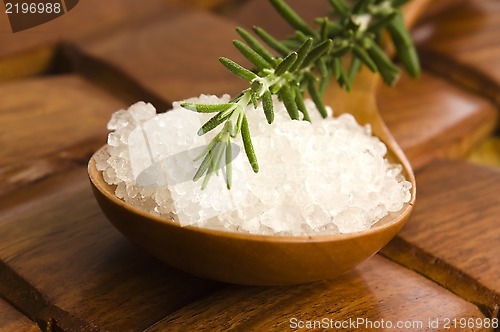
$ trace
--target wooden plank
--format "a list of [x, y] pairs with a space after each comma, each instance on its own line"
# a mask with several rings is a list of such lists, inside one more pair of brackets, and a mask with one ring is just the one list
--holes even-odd
[[62, 42], [67, 42], [89, 38], [97, 35], [101, 36], [112, 31], [126, 27], [132, 28], [146, 21], [154, 19], [160, 16], [164, 18], [177, 13], [180, 9], [167, 1], [159, 0], [152, 0], [144, 2], [140, 2], [133, 0], [88, 0], [80, 2], [69, 12], [54, 20], [33, 28], [12, 34], [7, 15], [0, 15], [0, 67], [0, 81], [40, 74], [51, 70], [54, 64], [55, 48]]
[[[169, 19], [168, 17], [131, 30], [122, 29], [113, 35], [77, 43], [72, 55], [78, 65], [78, 70], [97, 81], [108, 82], [118, 75], [120, 81], [144, 90], [143, 94], [148, 101], [152, 101], [161, 109], [167, 107], [173, 101], [199, 95], [203, 93], [210, 94], [238, 93], [248, 84], [225, 69], [217, 60], [222, 55], [244, 63], [243, 59], [230, 42], [237, 37], [233, 25], [215, 16], [202, 12], [191, 11], [183, 13]], [[99, 66], [99, 71], [94, 67]]]
[[[422, 276], [401, 267], [379, 256], [375, 256], [350, 273], [334, 280], [293, 287], [270, 288], [242, 287], [233, 286], [186, 306], [163, 320], [147, 331], [205, 331], [220, 330], [243, 331], [324, 330], [350, 330], [354, 331], [389, 330], [406, 330], [402, 327], [396, 328], [398, 321], [412, 324], [413, 330], [444, 330], [443, 320], [457, 318], [479, 318], [484, 317], [477, 307], [438, 286]], [[332, 325], [318, 325], [313, 329], [306, 326], [297, 326], [297, 322], [316, 321]], [[383, 320], [387, 324], [393, 324], [391, 329], [389, 325], [377, 329], [375, 325]], [[336, 326], [332, 324], [347, 324], [361, 320], [359, 325]], [[428, 327], [429, 322], [435, 322], [440, 321], [439, 328]]]
[[[34, 319], [53, 318], [55, 326], [71, 328], [85, 324], [90, 328], [117, 331], [144, 329], [193, 300], [205, 295], [217, 287], [215, 283], [190, 276], [172, 269], [146, 254], [123, 238], [109, 223], [99, 209], [91, 191], [85, 168], [81, 167], [14, 192], [0, 202], [0, 260], [5, 262], [8, 271], [0, 274], [0, 284], [8, 285], [2, 289], [2, 296], [34, 315]], [[42, 293], [35, 297], [30, 287]]]
[[389, 129], [405, 152], [411, 163], [413, 168], [417, 169], [439, 157], [450, 157], [457, 158], [464, 157], [475, 146], [494, 131], [498, 118], [498, 114], [494, 106], [485, 99], [458, 87], [428, 72], [423, 72], [419, 79], [411, 79], [405, 74], [395, 87], [381, 86], [377, 98], [380, 113]]
[[498, 225], [500, 213], [500, 170], [474, 165], [459, 161], [438, 161], [429, 165], [417, 173], [418, 199], [412, 216], [395, 240], [383, 249], [383, 254], [408, 267], [416, 270], [470, 301], [482, 305], [493, 315], [497, 315], [500, 304], [500, 281], [499, 277], [500, 257], [497, 252], [500, 245], [500, 229]]
[[0, 106], [0, 122], [2, 129], [0, 140], [0, 194], [7, 192], [16, 186], [32, 182], [65, 168], [70, 164], [76, 162], [86, 162], [93, 151], [106, 142], [106, 124], [113, 112], [125, 106], [121, 100], [97, 88], [84, 79], [74, 75], [64, 75], [37, 78], [0, 85], [0, 93], [3, 97]]
[[464, 4], [435, 17], [414, 31], [414, 37], [418, 42], [424, 65], [445, 76], [453, 79], [481, 94], [486, 95], [500, 105], [500, 37], [500, 2], [493, 0], [480, 0], [476, 1], [469, 1]]
[[0, 299], [0, 332], [10, 332], [14, 331], [19, 332], [35, 332], [40, 330], [34, 322], [30, 320], [15, 309], [6, 302]]

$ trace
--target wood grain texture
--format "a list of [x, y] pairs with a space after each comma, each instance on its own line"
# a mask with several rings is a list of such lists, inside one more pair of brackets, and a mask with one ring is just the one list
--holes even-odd
[[165, 18], [132, 30], [123, 29], [111, 36], [86, 42], [78, 43], [74, 55], [78, 60], [78, 70], [91, 76], [93, 80], [103, 81], [102, 74], [92, 69], [96, 61], [104, 64], [115, 72], [124, 76], [123, 80], [129, 80], [155, 97], [153, 101], [160, 100], [164, 101], [160, 107], [166, 106], [173, 101], [195, 96], [204, 93], [208, 94], [239, 93], [246, 84], [223, 67], [217, 60], [222, 54], [239, 62], [243, 60], [231, 43], [236, 36], [233, 25], [215, 16], [202, 12], [192, 11], [177, 15], [172, 19]]
[[106, 123], [110, 120], [111, 113], [125, 106], [119, 99], [97, 88], [85, 80], [75, 75], [64, 75], [37, 78], [0, 85], [0, 93], [3, 97], [0, 106], [0, 124], [2, 128], [0, 135], [0, 195], [18, 186], [42, 178], [67, 167], [72, 163], [86, 162], [91, 154], [106, 140]]
[[500, 281], [499, 277], [500, 257], [497, 252], [500, 245], [500, 229], [498, 225], [500, 213], [500, 170], [469, 164], [459, 161], [438, 161], [429, 165], [416, 174], [419, 187], [418, 199], [413, 215], [398, 236], [382, 250], [383, 254], [408, 267], [416, 270], [470, 301], [482, 305], [492, 315], [497, 315], [500, 304]]
[[0, 299], [0, 332], [35, 332], [40, 330], [34, 322], [30, 320], [6, 302]]
[[[289, 330], [292, 317], [300, 321], [328, 319], [336, 322], [363, 319], [371, 321], [389, 321], [395, 324], [398, 320], [421, 321], [424, 326], [414, 329], [420, 331], [444, 330], [427, 328], [428, 320], [435, 319], [471, 317], [483, 317], [480, 311], [472, 304], [441, 288], [425, 278], [409, 270], [403, 268], [379, 256], [375, 256], [352, 272], [334, 280], [294, 287], [280, 288], [230, 287], [189, 305], [174, 313], [147, 331], [210, 331], [217, 330], [240, 331], [280, 331]], [[367, 324], [354, 327], [331, 329], [344, 331], [377, 330]], [[316, 329], [303, 330], [322, 330], [317, 325]]]
[[179, 9], [168, 1], [160, 0], [155, 0], [140, 2], [133, 0], [87, 0], [79, 2], [74, 9], [54, 20], [33, 28], [12, 34], [6, 15], [0, 15], [0, 70], [0, 81], [40, 74], [49, 71], [53, 65], [54, 50], [62, 43], [100, 36], [125, 27], [134, 27], [158, 16], [167, 17], [176, 13]]
[[405, 152], [414, 169], [418, 169], [434, 159], [441, 157], [462, 158], [474, 147], [494, 131], [498, 118], [498, 114], [494, 106], [487, 100], [458, 87], [428, 72], [424, 71], [418, 79], [411, 79], [405, 74], [395, 87], [388, 87], [381, 84], [377, 97], [378, 106], [381, 114], [387, 126]]
[[[69, 319], [65, 324], [74, 328], [83, 322], [89, 326], [112, 331], [141, 330], [153, 324], [167, 315], [218, 287], [215, 283], [193, 277], [174, 270], [159, 262], [125, 240], [109, 223], [99, 209], [92, 194], [88, 181], [86, 169], [82, 167], [51, 178], [15, 192], [0, 202], [0, 259], [16, 274], [42, 293], [49, 303], [38, 310], [29, 306], [40, 306], [40, 301], [18, 298], [27, 286], [2, 288], [2, 295], [28, 312], [38, 312], [53, 318], [56, 326], [60, 323], [58, 317]], [[14, 278], [9, 278], [2, 274], [1, 284], [24, 284]], [[61, 310], [72, 314], [68, 317], [60, 314]]]
[[500, 105], [500, 62], [499, 58], [500, 44], [500, 2], [493, 0], [478, 0], [467, 2], [433, 18], [415, 30], [413, 35], [417, 42], [425, 66], [472, 89], [477, 92], [487, 96]]

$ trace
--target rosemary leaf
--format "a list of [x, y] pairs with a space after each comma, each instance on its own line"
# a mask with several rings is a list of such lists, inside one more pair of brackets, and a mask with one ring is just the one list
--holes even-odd
[[406, 3], [410, 1], [411, 0], [392, 0], [392, 6], [395, 7], [400, 7]]
[[219, 60], [226, 68], [236, 75], [245, 80], [250, 81], [258, 77], [256, 74], [229, 59], [224, 57], [220, 57]]
[[182, 107], [187, 109], [193, 111], [200, 113], [209, 113], [225, 111], [229, 109], [230, 108], [235, 106], [236, 105], [232, 103], [222, 104], [202, 104], [186, 103], [182, 103], [181, 106]]
[[205, 189], [213, 173], [212, 166], [213, 165], [209, 165], [211, 166], [207, 172], [203, 181], [201, 188], [202, 190]]
[[277, 83], [270, 87], [270, 92], [273, 94], [277, 94], [280, 89], [282, 88], [283, 84], [279, 83]]
[[324, 77], [322, 78], [321, 78], [319, 86], [319, 89], [318, 89], [321, 96], [323, 96], [326, 89], [329, 85], [329, 79], [328, 77]]
[[291, 87], [287, 84], [286, 84], [279, 90], [279, 95], [289, 115], [292, 120], [298, 120], [299, 118], [299, 113], [295, 100], [294, 92]]
[[295, 34], [295, 38], [296, 38], [298, 42], [302, 43], [308, 39], [309, 37], [307, 35], [300, 31], [296, 31]]
[[333, 44], [331, 51], [330, 49], [330, 54], [332, 57], [339, 58], [347, 54], [353, 45], [346, 40], [339, 40], [337, 39]]
[[370, 32], [374, 32], [379, 31], [386, 26], [394, 19], [397, 14], [396, 12], [395, 12], [388, 15], [385, 15], [372, 21], [369, 26], [367, 30]]
[[211, 155], [210, 151], [207, 151], [204, 158], [199, 167], [193, 178], [193, 181], [197, 181], [199, 179], [205, 174], [209, 167], [211, 163]]
[[311, 122], [311, 120], [308, 112], [304, 102], [303, 95], [300, 91], [296, 91], [295, 96], [295, 102], [299, 111], [303, 114], [303, 120], [306, 121]]
[[351, 83], [345, 71], [343, 66], [341, 66], [340, 71], [340, 75], [338, 81], [339, 85], [348, 92], [351, 91]]
[[345, 18], [349, 16], [349, 11], [347, 3], [343, 0], [328, 0], [331, 5], [338, 14]]
[[218, 113], [218, 114], [214, 116], [209, 120], [198, 130], [197, 135], [201, 136], [217, 127], [218, 126], [228, 118], [230, 114], [226, 114], [225, 116], [222, 116], [222, 113]]
[[332, 45], [332, 40], [329, 39], [322, 42], [310, 50], [310, 51], [305, 58], [302, 64], [302, 67], [307, 67], [307, 66], [315, 61], [321, 56], [327, 52], [328, 52]]
[[239, 27], [236, 30], [239, 35], [243, 38], [248, 45], [250, 47], [269, 63], [274, 66], [278, 63], [277, 62], [274, 56], [255, 38], [248, 32], [244, 29]]
[[354, 14], [358, 14], [364, 11], [366, 7], [372, 0], [359, 0], [357, 1], [356, 1], [353, 7], [352, 11]]
[[282, 0], [270, 0], [271, 3], [277, 11], [291, 26], [297, 30], [302, 32], [307, 35], [313, 36], [315, 35], [315, 31], [309, 27], [305, 21], [292, 9]]
[[215, 171], [217, 175], [220, 168], [221, 168], [222, 156], [224, 152], [226, 146], [225, 142], [219, 141], [218, 141], [215, 146], [214, 151], [213, 166], [213, 170], [211, 171]]
[[341, 76], [342, 64], [341, 60], [338, 58], [334, 58], [333, 61], [332, 69], [333, 75], [336, 80], [339, 80], [340, 76]]
[[[230, 136], [234, 138], [235, 137], [236, 137], [238, 133], [237, 128], [237, 123], [233, 120], [232, 116], [226, 123], [227, 127], [227, 131]], [[235, 114], [231, 115], [234, 116], [234, 115]]]
[[303, 62], [310, 50], [313, 42], [313, 38], [308, 38], [300, 47], [297, 52], [298, 57], [297, 58], [297, 59], [288, 71], [293, 72], [301, 66]]
[[261, 92], [261, 91], [263, 88], [263, 83], [261, 81], [255, 80], [253, 81], [252, 82], [250, 88], [251, 92], [255, 94], [260, 96]]
[[361, 67], [361, 61], [360, 59], [356, 57], [352, 57], [347, 75], [347, 78], [352, 86], [352, 84], [353, 81], [355, 76], [359, 71]]
[[353, 48], [353, 52], [356, 57], [360, 60], [373, 72], [377, 72], [377, 67], [376, 65], [370, 57], [362, 47], [356, 44], [354, 44]]
[[288, 55], [292, 50], [286, 46], [281, 42], [277, 40], [268, 33], [263, 29], [259, 27], [253, 27], [254, 31], [259, 37], [260, 38], [273, 49], [275, 50], [284, 56]]
[[279, 76], [283, 75], [286, 71], [290, 69], [290, 68], [296, 61], [299, 55], [295, 52], [293, 52], [286, 56], [281, 63], [277, 66], [275, 70], [275, 74]]
[[260, 70], [267, 69], [271, 69], [272, 65], [269, 63], [262, 57], [256, 52], [242, 42], [238, 40], [234, 40], [233, 43], [234, 46], [250, 61]]
[[266, 90], [263, 95], [262, 98], [262, 102], [265, 115], [268, 123], [271, 124], [274, 120], [274, 115], [273, 104], [272, 95], [270, 91]]
[[394, 44], [396, 48], [396, 52], [398, 57], [409, 74], [413, 77], [417, 77], [420, 73], [420, 67], [419, 62], [418, 55], [415, 48], [413, 44], [410, 36], [405, 26], [403, 17], [400, 11], [399, 11], [395, 18], [390, 22], [387, 28], [392, 38]]
[[208, 145], [199, 155], [194, 158], [194, 161], [196, 161], [200, 159], [206, 155], [212, 148], [214, 146], [215, 142], [213, 139]]
[[318, 90], [315, 85], [314, 79], [310, 79], [309, 82], [308, 87], [308, 91], [313, 101], [322, 117], [325, 118], [327, 117], [327, 112], [322, 100], [321, 96]]
[[258, 94], [252, 91], [250, 97], [251, 95], [251, 101], [254, 108], [255, 110], [258, 106], [258, 101], [259, 97]]
[[242, 120], [241, 131], [244, 147], [245, 152], [253, 170], [256, 174], [259, 170], [259, 168], [257, 160], [251, 139], [250, 132], [247, 120], [246, 115], [243, 115]]
[[398, 67], [394, 65], [385, 53], [376, 43], [369, 39], [367, 39], [369, 44], [368, 53], [376, 65], [385, 83], [390, 85], [394, 84], [399, 76], [399, 71]]
[[[302, 43], [294, 36], [282, 41], [283, 45], [290, 49], [292, 51], [298, 48], [299, 48]], [[285, 54], [284, 56], [286, 56]]]
[[325, 62], [325, 59], [321, 58], [317, 59], [315, 65], [316, 66], [322, 78], [327, 78], [329, 75], [329, 71]]
[[240, 112], [238, 116], [236, 128], [237, 128], [236, 130], [237, 132], [241, 132], [242, 124], [243, 120], [244, 112]]
[[323, 37], [323, 32], [320, 34], [322, 35], [322, 39], [332, 38], [337, 35], [345, 31], [341, 24], [332, 21], [327, 18], [318, 18], [314, 21], [319, 25], [325, 24], [326, 33], [326, 37]]
[[226, 144], [225, 153], [225, 159], [226, 177], [226, 181], [227, 189], [231, 189], [232, 179], [232, 146], [230, 140], [228, 140]]
[[325, 40], [328, 39], [329, 34], [329, 30], [328, 23], [329, 22], [328, 18], [324, 17], [326, 18], [320, 19], [316, 22], [319, 22], [320, 26], [320, 36], [321, 40]]

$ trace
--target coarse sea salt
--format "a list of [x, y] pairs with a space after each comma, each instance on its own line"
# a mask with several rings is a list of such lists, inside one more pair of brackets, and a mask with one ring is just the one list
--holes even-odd
[[[140, 102], [114, 113], [108, 124], [109, 133], [107, 154], [100, 155], [96, 161], [97, 169], [101, 171], [106, 182], [116, 186], [115, 193], [117, 197], [150, 213], [174, 220], [183, 226], [187, 225], [258, 234], [289, 235], [308, 235], [356, 232], [366, 230], [390, 212], [399, 211], [410, 198], [411, 183], [401, 175], [402, 166], [390, 163], [384, 158], [388, 148], [376, 137], [372, 136], [370, 125], [360, 126], [350, 114], [321, 119], [312, 101], [306, 102], [312, 122], [290, 120], [282, 103], [274, 99], [275, 119], [271, 125], [267, 124], [261, 104], [256, 110], [251, 105], [246, 111], [253, 143], [260, 167], [259, 173], [254, 174], [243, 152], [237, 154], [232, 163], [233, 173], [232, 189], [227, 190], [223, 172], [213, 177], [203, 191], [199, 180], [196, 184], [192, 179], [201, 161], [194, 159], [209, 142], [218, 129], [201, 137], [196, 134], [201, 124], [210, 118], [211, 114], [200, 114], [183, 109], [176, 101], [172, 110], [158, 115], [151, 104]], [[227, 94], [221, 97], [203, 95], [185, 101], [204, 104], [227, 103], [231, 99]], [[242, 147], [241, 137], [232, 142]]]

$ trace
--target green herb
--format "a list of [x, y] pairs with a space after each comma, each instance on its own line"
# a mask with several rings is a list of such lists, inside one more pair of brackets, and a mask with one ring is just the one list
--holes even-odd
[[[219, 59], [224, 66], [238, 77], [248, 81], [249, 87], [228, 103], [215, 105], [185, 103], [181, 105], [187, 109], [202, 113], [217, 113], [199, 129], [198, 135], [202, 135], [220, 126], [221, 130], [213, 139], [199, 158], [202, 161], [194, 177], [195, 181], [204, 176], [202, 188], [206, 186], [212, 174], [218, 170], [225, 160], [227, 188], [231, 188], [231, 139], [241, 134], [246, 154], [254, 172], [258, 172], [259, 167], [252, 143], [245, 111], [250, 103], [256, 108], [261, 100], [268, 124], [274, 121], [272, 95], [277, 95], [285, 107], [291, 119], [298, 120], [302, 113], [302, 120], [310, 121], [304, 102], [304, 93], [308, 92], [323, 118], [327, 116], [322, 94], [332, 76], [340, 86], [348, 90], [361, 66], [365, 64], [371, 71], [380, 73], [385, 84], [393, 85], [399, 76], [399, 69], [389, 58], [377, 43], [383, 31], [387, 30], [396, 50], [396, 55], [410, 75], [414, 77], [418, 76], [420, 71], [418, 57], [408, 32], [405, 27], [400, 7], [407, 1], [403, 0], [328, 0], [333, 10], [333, 17], [316, 18], [316, 29], [310, 26], [291, 8], [282, 0], [269, 0], [274, 8], [297, 32], [282, 42], [261, 28], [255, 26], [254, 31], [261, 41], [242, 28], [237, 28], [237, 32], [246, 43], [236, 40], [232, 44], [255, 66], [250, 70], [224, 57]], [[343, 64], [344, 57], [351, 58], [347, 71]]]

